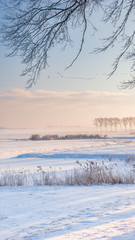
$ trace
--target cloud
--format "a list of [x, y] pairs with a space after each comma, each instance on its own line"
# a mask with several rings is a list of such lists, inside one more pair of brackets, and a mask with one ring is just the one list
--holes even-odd
[[134, 107], [135, 97], [134, 95], [130, 95], [120, 92], [111, 92], [89, 91], [76, 92], [70, 91], [47, 91], [45, 90], [27, 91], [23, 89], [12, 89], [8, 91], [1, 91], [0, 94], [0, 116], [1, 114], [0, 123], [1, 126], [20, 127], [32, 127], [50, 125], [56, 124], [75, 125], [86, 125], [90, 123], [94, 117], [99, 117], [122, 116], [126, 115], [135, 116], [135, 111]]
[[106, 106], [110, 107], [117, 105], [124, 105], [128, 103], [129, 101], [131, 106], [133, 104], [132, 97], [124, 93], [115, 92], [111, 92], [89, 91], [75, 92], [71, 91], [61, 91], [63, 92], [40, 90], [32, 91], [32, 92], [27, 90], [27, 91], [23, 89], [12, 89], [9, 91], [0, 93], [0, 103], [4, 107], [5, 105], [5, 107], [9, 106], [13, 108], [18, 106], [18, 108], [29, 111], [29, 110], [38, 108], [42, 109], [46, 108], [46, 111], [52, 109], [52, 110], [57, 109], [72, 109], [76, 108], [81, 109], [82, 107], [91, 109], [96, 108], [103, 108]]
[[84, 105], [107, 104], [111, 103], [115, 104], [119, 101], [123, 101], [123, 98], [127, 98], [127, 95], [122, 93], [106, 92], [91, 91], [73, 92], [68, 91], [62, 92], [53, 91], [37, 90], [32, 92], [21, 89], [12, 89], [12, 90], [5, 92], [0, 92], [0, 101], [11, 102], [15, 104], [21, 104], [25, 103], [30, 104], [42, 105], [65, 106], [63, 105], [75, 106]]

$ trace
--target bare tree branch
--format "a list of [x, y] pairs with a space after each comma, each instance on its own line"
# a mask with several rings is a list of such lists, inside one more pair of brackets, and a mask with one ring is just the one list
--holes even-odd
[[[133, 60], [133, 64], [131, 68], [131, 69], [135, 71], [134, 66], [135, 66], [135, 62], [133, 58], [134, 52], [135, 54], [134, 43], [135, 34], [134, 27], [132, 33], [128, 36], [126, 32], [129, 27], [129, 22], [130, 24], [134, 20], [135, 8], [135, 1], [133, 0], [114, 0], [111, 5], [106, 5], [105, 14], [103, 21], [106, 23], [106, 22], [110, 22], [113, 26], [113, 30], [112, 35], [107, 38], [103, 39], [104, 41], [104, 45], [99, 48], [98, 48], [93, 52], [100, 53], [98, 52], [103, 52], [114, 46], [116, 42], [119, 42], [119, 46], [122, 43], [122, 47], [121, 48], [119, 47], [120, 52], [118, 56], [116, 58], [113, 64], [113, 68], [112, 72], [108, 75], [109, 78], [115, 73], [118, 68], [119, 64], [122, 59], [127, 60]], [[134, 76], [132, 80], [123, 81], [121, 84], [121, 88], [125, 89], [126, 88], [133, 88], [135, 87], [135, 83]], [[130, 50], [132, 52], [129, 54]]]
[[[135, 0], [68, 0], [70, 1], [64, 0], [22, 0], [0, 0], [0, 4], [3, 4], [6, 9], [7, 13], [1, 27], [2, 41], [11, 51], [8, 56], [20, 55], [22, 59], [22, 63], [26, 66], [22, 74], [23, 75], [28, 75], [28, 88], [37, 82], [40, 72], [48, 66], [48, 55], [50, 52], [57, 44], [66, 47], [72, 43], [72, 40], [69, 29], [81, 29], [80, 40], [80, 45], [75, 57], [67, 68], [71, 67], [77, 59], [82, 51], [85, 41], [85, 37], [87, 30], [97, 30], [92, 20], [95, 12], [97, 9], [102, 15], [102, 24], [111, 23], [112, 32], [109, 37], [103, 39], [103, 45], [94, 50], [97, 53], [106, 51], [117, 43], [121, 46], [119, 55], [116, 58], [114, 62], [112, 71], [108, 77], [112, 76], [117, 69], [122, 59], [133, 62], [131, 69], [133, 73], [135, 73], [135, 49], [134, 45], [135, 31], [133, 27], [130, 32], [128, 26], [134, 21], [135, 9]], [[127, 87], [132, 88], [135, 86], [134, 74], [133, 79], [122, 83], [123, 88]], [[90, 25], [92, 28], [88, 29]]]
[[22, 62], [27, 65], [22, 75], [29, 74], [28, 86], [32, 86], [36, 82], [41, 70], [47, 66], [48, 52], [57, 44], [70, 44], [71, 42], [70, 36], [68, 30], [68, 24], [71, 23], [72, 27], [76, 28], [79, 24], [84, 24], [84, 28], [81, 41], [80, 48], [74, 61], [78, 58], [83, 46], [85, 33], [87, 28], [87, 22], [85, 13], [88, 1], [86, 0], [76, 1], [78, 0], [66, 1], [62, 0], [56, 1], [44, 1], [40, 0], [32, 1], [26, 4], [25, 1], [17, 1], [13, 0], [9, 3], [16, 8], [14, 13], [10, 8], [10, 14], [6, 15], [6, 19], [8, 23], [4, 23], [2, 28], [3, 40], [12, 51], [10, 52], [9, 56], [13, 56], [19, 54], [22, 58]]

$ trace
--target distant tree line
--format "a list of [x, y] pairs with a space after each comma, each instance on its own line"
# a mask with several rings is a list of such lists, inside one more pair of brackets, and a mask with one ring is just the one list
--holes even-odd
[[128, 130], [128, 129], [130, 130], [135, 129], [135, 117], [127, 117], [119, 118], [115, 117], [109, 118], [105, 118], [99, 117], [101, 118], [95, 118], [94, 120], [94, 124], [96, 127], [97, 128], [109, 130], [113, 130], [117, 131], [118, 129], [122, 130], [125, 129], [123, 130]]

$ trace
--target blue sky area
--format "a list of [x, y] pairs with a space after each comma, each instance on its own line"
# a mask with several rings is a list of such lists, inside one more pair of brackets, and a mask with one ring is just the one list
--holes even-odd
[[[0, 120], [0, 126], [9, 127], [30, 127], [37, 128], [49, 125], [87, 125], [92, 124], [93, 119], [96, 117], [105, 117], [116, 116], [121, 117], [129, 115], [130, 116], [135, 116], [135, 109], [134, 105], [135, 97], [135, 89], [131, 90], [120, 90], [118, 87], [121, 81], [126, 80], [130, 77], [130, 65], [126, 62], [121, 63], [116, 73], [109, 79], [107, 79], [107, 75], [111, 72], [113, 62], [120, 50], [120, 44], [104, 53], [96, 54], [90, 54], [94, 48], [99, 46], [103, 43], [100, 39], [109, 33], [109, 26], [101, 25], [95, 17], [94, 22], [98, 29], [97, 32], [93, 38], [88, 30], [83, 50], [79, 57], [76, 61], [73, 66], [65, 71], [65, 69], [72, 61], [76, 54], [79, 47], [79, 32], [73, 32], [73, 38], [74, 42], [72, 48], [68, 47], [66, 51], [61, 51], [61, 47], [58, 46], [51, 51], [49, 57], [48, 62], [49, 66], [46, 70], [42, 71], [39, 79], [36, 85], [26, 91], [25, 88], [28, 77], [24, 77], [20, 76], [24, 68], [20, 58], [21, 57], [5, 57], [8, 52], [9, 54], [9, 49], [1, 45], [0, 50], [0, 114], [2, 117]], [[34, 121], [30, 121], [35, 117]]]

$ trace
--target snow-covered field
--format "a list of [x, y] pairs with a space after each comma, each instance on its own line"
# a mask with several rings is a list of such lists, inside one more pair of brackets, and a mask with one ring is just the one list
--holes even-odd
[[[18, 240], [23, 239], [32, 240], [49, 239], [62, 240], [66, 239], [95, 240], [103, 239], [118, 240], [135, 240], [135, 184], [127, 184], [106, 185], [102, 184], [97, 186], [6, 186], [0, 187], [0, 240]], [[73, 129], [69, 130], [57, 129], [45, 129], [40, 131], [34, 132], [34, 130], [20, 130], [0, 129], [0, 172], [8, 169], [22, 171], [27, 169], [33, 172], [40, 166], [46, 171], [51, 168], [57, 171], [68, 171], [76, 166], [76, 160], [84, 163], [89, 159], [93, 161], [100, 162], [104, 161], [106, 165], [115, 165], [121, 171], [134, 171], [135, 159], [135, 134], [130, 134], [130, 132], [118, 133], [107, 133], [108, 139], [74, 140], [31, 141], [27, 139], [31, 136], [31, 134], [37, 133], [44, 135], [47, 133], [54, 133], [65, 134], [73, 132]], [[74, 132], [85, 133], [93, 133], [88, 129], [75, 129]], [[129, 157], [130, 161], [125, 161]]]

